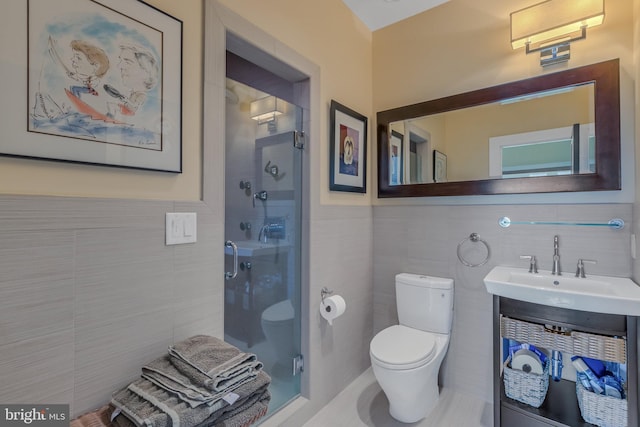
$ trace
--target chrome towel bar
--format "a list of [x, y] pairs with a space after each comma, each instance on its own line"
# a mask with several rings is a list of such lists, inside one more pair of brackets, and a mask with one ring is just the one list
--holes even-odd
[[618, 218], [611, 219], [606, 223], [573, 222], [567, 221], [513, 221], [507, 216], [499, 218], [498, 223], [501, 227], [506, 228], [513, 224], [516, 225], [551, 225], [572, 226], [607, 227], [618, 230], [623, 228], [625, 223], [622, 219]]

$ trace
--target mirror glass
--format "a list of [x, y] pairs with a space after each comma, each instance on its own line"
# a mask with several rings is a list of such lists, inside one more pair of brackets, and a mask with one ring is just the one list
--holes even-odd
[[573, 191], [588, 191], [620, 188], [619, 151], [619, 76], [618, 61], [614, 60], [467, 93], [425, 102], [378, 113], [379, 193], [380, 197], [392, 197]]
[[[391, 135], [389, 158], [390, 185], [477, 180], [481, 179], [563, 175], [577, 173], [595, 173], [594, 84], [581, 85], [532, 94], [483, 105], [390, 123]], [[447, 173], [439, 178], [436, 174], [434, 150], [446, 155]]]

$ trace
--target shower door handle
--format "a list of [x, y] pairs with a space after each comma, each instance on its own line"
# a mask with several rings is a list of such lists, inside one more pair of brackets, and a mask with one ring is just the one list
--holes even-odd
[[236, 243], [228, 239], [225, 243], [225, 247], [229, 247], [232, 248], [233, 254], [233, 272], [225, 272], [225, 279], [227, 280], [232, 279], [236, 277], [238, 273], [238, 249]]

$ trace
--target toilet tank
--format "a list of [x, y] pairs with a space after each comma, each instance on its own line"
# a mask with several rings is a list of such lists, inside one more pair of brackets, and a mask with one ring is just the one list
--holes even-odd
[[396, 298], [399, 323], [405, 326], [425, 331], [443, 334], [448, 334], [451, 328], [453, 309], [453, 279], [404, 273], [396, 275]]

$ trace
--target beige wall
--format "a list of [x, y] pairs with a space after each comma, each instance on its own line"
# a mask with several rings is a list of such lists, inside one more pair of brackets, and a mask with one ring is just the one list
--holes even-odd
[[[202, 98], [201, 94], [202, 44], [202, 0], [182, 0], [178, 2], [170, 0], [149, 0], [148, 3], [183, 21], [183, 56], [182, 137], [183, 173], [179, 174], [95, 166], [28, 159], [19, 159], [0, 156], [0, 194], [49, 195], [143, 199], [182, 200], [201, 200], [201, 132]], [[23, 6], [27, 1], [14, 1], [3, 5], [3, 9], [10, 12], [0, 17], [0, 24], [5, 19], [17, 19], [27, 12]]]

